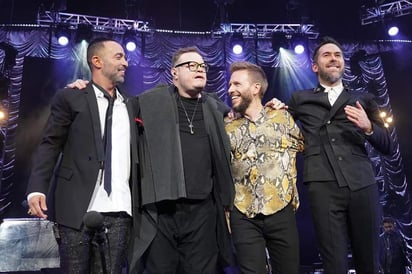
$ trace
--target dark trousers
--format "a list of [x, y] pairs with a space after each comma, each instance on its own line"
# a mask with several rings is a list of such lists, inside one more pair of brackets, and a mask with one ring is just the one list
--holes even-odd
[[319, 250], [322, 257], [324, 272], [326, 274], [346, 274], [348, 270], [348, 262], [347, 258], [349, 246], [349, 242], [352, 250], [352, 257], [357, 274], [373, 274], [378, 273], [378, 244], [380, 212], [377, 187], [375, 184], [356, 191], [352, 191], [347, 187], [339, 187], [335, 181], [329, 182], [312, 182], [308, 184], [308, 193], [311, 212], [319, 245]]
[[242, 273], [250, 273], [263, 274], [269, 272], [265, 248], [267, 248], [269, 254], [271, 270], [273, 274], [297, 274], [299, 269], [299, 243], [295, 215], [292, 207], [289, 203], [283, 210], [267, 216], [260, 214], [252, 218], [248, 218], [235, 208], [231, 214], [230, 221], [232, 233], [232, 237], [235, 248], [236, 256], [241, 272]]
[[145, 265], [147, 273], [154, 274], [164, 274], [168, 273], [173, 274], [214, 274], [216, 270], [217, 259], [216, 214], [216, 209], [212, 198], [204, 200], [190, 200], [184, 199], [177, 201], [169, 201], [160, 203], [158, 207], [158, 229], [155, 237], [148, 249], [145, 255]]
[[122, 272], [122, 268], [126, 260], [126, 249], [129, 238], [131, 222], [131, 218], [123, 214], [115, 214], [119, 216], [110, 216], [104, 215], [104, 225], [105, 229], [100, 232], [89, 231], [83, 227], [81, 231], [60, 225], [58, 227], [60, 238], [58, 241], [59, 245], [60, 263], [61, 273], [79, 274], [80, 273], [103, 273], [101, 254], [101, 249], [104, 253], [104, 260], [106, 264], [107, 273], [116, 274]]

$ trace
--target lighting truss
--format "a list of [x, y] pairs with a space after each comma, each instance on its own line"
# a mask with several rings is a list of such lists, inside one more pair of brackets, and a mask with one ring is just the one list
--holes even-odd
[[143, 32], [149, 32], [150, 30], [147, 22], [143, 21], [111, 18], [67, 13], [56, 12], [46, 11], [40, 11], [37, 16], [37, 24], [40, 26], [47, 27], [58, 24], [64, 24], [69, 26], [74, 29], [79, 25], [88, 25], [92, 26], [92, 30], [98, 32], [106, 32], [122, 34], [127, 30], [133, 30]]
[[412, 1], [404, 0], [400, 0], [402, 1], [397, 1], [383, 4], [378, 6], [369, 8], [365, 8], [362, 12], [361, 17], [361, 24], [366, 25], [377, 22], [381, 21], [385, 16], [391, 16], [398, 17], [410, 14], [412, 13]]
[[138, 32], [167, 32], [191, 34], [200, 34], [211, 35], [216, 38], [221, 37], [227, 33], [242, 33], [244, 38], [266, 38], [270, 39], [273, 32], [281, 32], [287, 35], [300, 34], [304, 34], [309, 39], [317, 39], [320, 34], [316, 30], [314, 25], [308, 24], [238, 24], [234, 23], [228, 24], [221, 24], [219, 28], [216, 30], [208, 32], [201, 32], [179, 31], [156, 29], [151, 29], [148, 22], [144, 21], [112, 18], [77, 14], [66, 13], [46, 11], [40, 11], [37, 16], [37, 25], [43, 27], [48, 27], [60, 24], [68, 26], [72, 29], [77, 29], [78, 25], [88, 25], [92, 26], [92, 30], [98, 32], [106, 32], [123, 34], [128, 30], [134, 30]]
[[235, 24], [222, 24], [219, 30], [214, 31], [213, 34], [216, 37], [220, 37], [226, 33], [242, 33], [244, 38], [271, 38], [272, 33], [276, 32], [280, 32], [285, 33], [285, 35], [301, 34], [305, 35], [309, 39], [318, 39], [319, 33], [312, 24]]

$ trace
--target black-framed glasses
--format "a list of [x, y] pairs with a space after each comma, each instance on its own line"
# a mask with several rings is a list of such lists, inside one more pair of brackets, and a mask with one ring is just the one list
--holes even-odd
[[200, 69], [208, 73], [209, 67], [207, 64], [203, 63], [198, 63], [194, 61], [188, 61], [186, 62], [185, 62], [175, 65], [175, 68], [182, 66], [183, 66], [187, 65], [188, 69], [193, 72], [198, 71]]

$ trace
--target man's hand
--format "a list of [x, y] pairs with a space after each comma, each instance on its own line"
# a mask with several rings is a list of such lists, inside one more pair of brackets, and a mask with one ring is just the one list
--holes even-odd
[[75, 89], [79, 89], [80, 90], [86, 88], [86, 87], [89, 82], [88, 80], [87, 80], [78, 79], [73, 82], [66, 85], [66, 87]]
[[31, 196], [28, 202], [29, 207], [28, 214], [34, 216], [36, 216], [43, 219], [47, 219], [48, 216], [45, 213], [46, 210], [47, 212], [46, 198], [44, 195], [40, 194], [36, 194], [32, 196]]
[[283, 109], [287, 109], [288, 107], [286, 104], [281, 101], [276, 98], [274, 98], [270, 100], [265, 104], [265, 107], [271, 107], [271, 108], [276, 110]]
[[240, 118], [243, 116], [241, 114], [232, 110], [231, 111], [227, 113], [226, 117], [224, 119], [225, 123], [227, 123]]
[[353, 123], [359, 128], [362, 129], [365, 134], [370, 134], [373, 132], [372, 125], [365, 111], [359, 101], [356, 101], [356, 105], [354, 106], [347, 105], [344, 109], [348, 119], [349, 120]]

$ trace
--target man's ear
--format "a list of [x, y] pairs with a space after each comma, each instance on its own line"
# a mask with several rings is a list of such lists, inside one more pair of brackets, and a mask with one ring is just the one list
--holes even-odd
[[312, 71], [315, 73], [319, 72], [318, 71], [318, 65], [315, 63], [313, 63], [312, 66]]
[[175, 68], [172, 68], [171, 70], [171, 74], [173, 79], [177, 79], [177, 73]]
[[100, 57], [98, 56], [92, 56], [91, 61], [92, 65], [97, 68], [101, 68], [102, 66], [102, 61]]
[[253, 88], [254, 86], [253, 93], [253, 94], [260, 95], [261, 91], [261, 83], [257, 82], [255, 84], [254, 82]]

